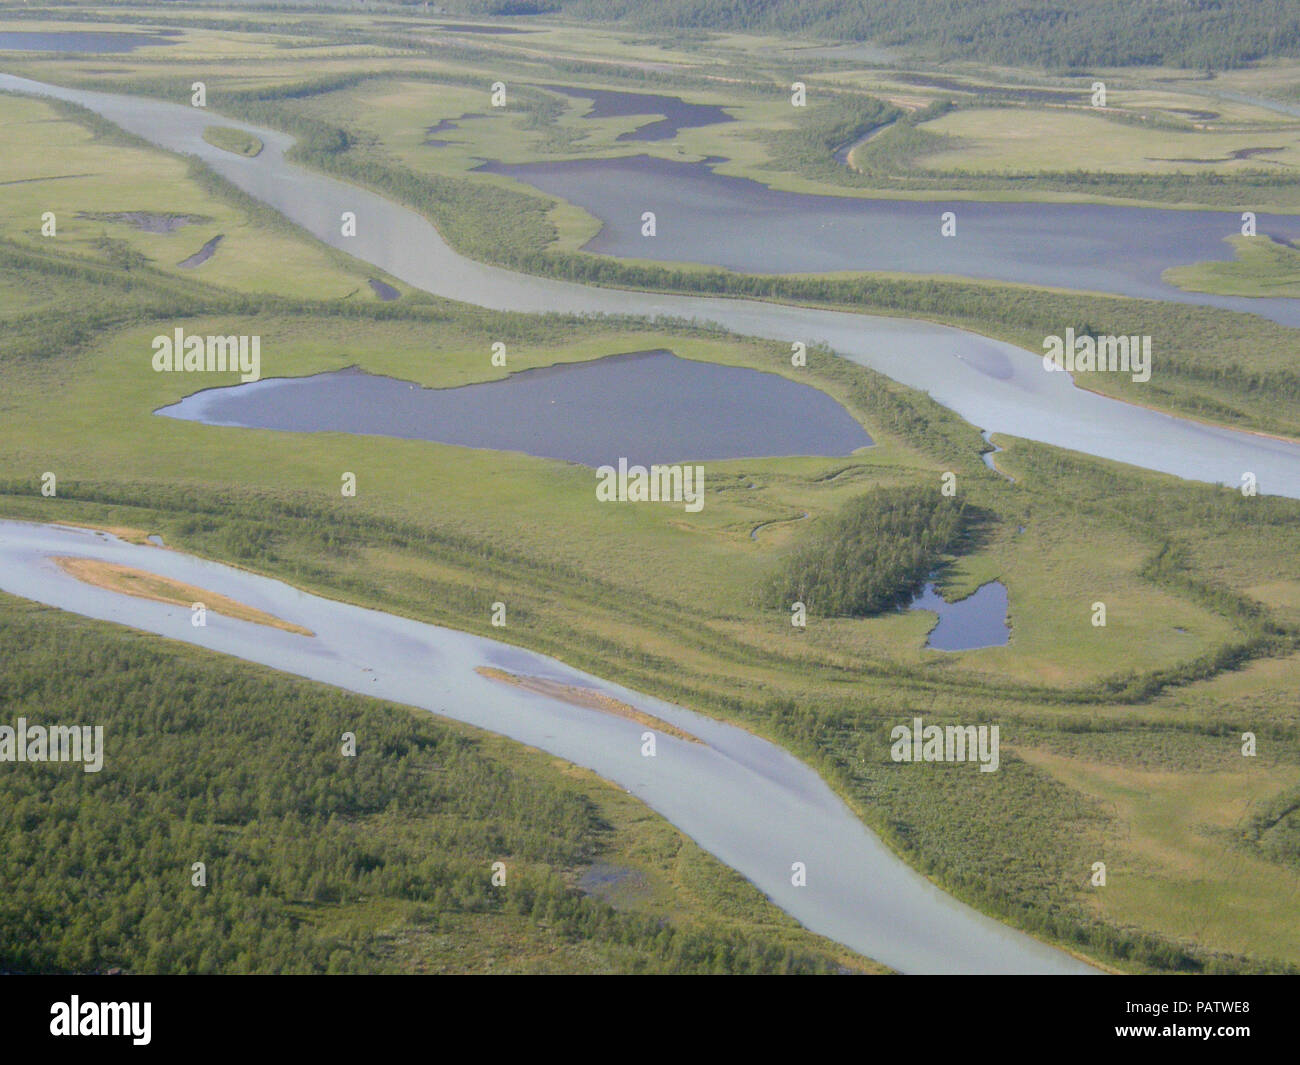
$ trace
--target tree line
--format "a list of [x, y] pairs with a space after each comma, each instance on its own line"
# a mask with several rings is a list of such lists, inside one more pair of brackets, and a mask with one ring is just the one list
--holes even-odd
[[[633, 0], [559, 0], [564, 14], [657, 30], [759, 31], [845, 41], [876, 41], [884, 45], [924, 51], [941, 57], [1056, 68], [1091, 66], [1165, 65], [1187, 68], [1226, 69], [1266, 57], [1300, 55], [1300, 11], [1291, 0], [1192, 0], [1182, 3], [1133, 3], [1129, 0], [1091, 0], [1086, 4], [1063, 0], [859, 0], [754, 0], [740, 5], [732, 0], [662, 0], [652, 5]], [[499, 0], [477, 0], [466, 5], [488, 12]]]

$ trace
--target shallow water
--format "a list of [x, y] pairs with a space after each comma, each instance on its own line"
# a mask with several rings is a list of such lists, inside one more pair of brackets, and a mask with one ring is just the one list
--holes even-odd
[[1009, 603], [1006, 587], [999, 581], [982, 584], [971, 596], [950, 603], [937, 592], [934, 582], [929, 582], [906, 609], [932, 611], [938, 615], [937, 623], [928, 635], [926, 647], [943, 651], [957, 651], [1008, 645], [1010, 628], [1006, 621]]
[[218, 234], [203, 244], [200, 249], [177, 265], [183, 268], [195, 268], [208, 261], [215, 253], [224, 235]]
[[512, 451], [595, 466], [616, 464], [621, 457], [640, 464], [788, 455], [847, 455], [873, 441], [840, 404], [819, 390], [770, 373], [679, 358], [667, 351], [650, 351], [521, 371], [501, 380], [443, 389], [423, 388], [408, 382], [352, 369], [298, 378], [269, 379], [199, 392], [156, 413], [208, 424], [304, 432], [341, 431]]
[[467, 113], [455, 118], [445, 118], [425, 129], [426, 139], [422, 142], [425, 147], [443, 147], [454, 142], [437, 136], [439, 134], [457, 131], [462, 123], [468, 120], [485, 117], [479, 113]]
[[[902, 863], [871, 833], [812, 770], [778, 747], [745, 731], [607, 682], [514, 646], [315, 596], [255, 574], [158, 547], [128, 544], [103, 532], [0, 520], [0, 590], [83, 615], [130, 626], [358, 693], [409, 704], [498, 733], [591, 769], [635, 795], [752, 883], [809, 928], [902, 971], [913, 973], [1084, 973], [1093, 969], [955, 901]], [[51, 562], [51, 556], [88, 557], [130, 566], [216, 592], [311, 630], [311, 637], [208, 613], [206, 628], [192, 626], [189, 609], [120, 594], [80, 582]], [[643, 724], [489, 680], [474, 671], [481, 665], [603, 691], [699, 738], [696, 744], [659, 733], [655, 758], [641, 756]], [[799, 860], [808, 866], [807, 887], [791, 886], [791, 864]], [[105, 775], [113, 772], [114, 741], [108, 736]]]
[[142, 47], [171, 45], [178, 42], [168, 35], [124, 32], [46, 31], [2, 31], [0, 35], [0, 51], [20, 51], [95, 54], [129, 52]]
[[1005, 449], [993, 443], [991, 439], [992, 434], [988, 431], [983, 431], [981, 436], [990, 446], [991, 450], [984, 452], [981, 457], [988, 468], [1011, 483], [1015, 483], [1015, 478], [998, 468], [996, 455], [1004, 451]]
[[185, 226], [210, 221], [206, 217], [141, 211], [121, 212], [90, 212], [78, 211], [77, 217], [84, 220], [121, 223], [149, 233], [158, 234], [167, 234]]
[[661, 95], [554, 85], [546, 85], [542, 87], [566, 96], [590, 100], [593, 106], [582, 117], [591, 119], [618, 116], [662, 115], [663, 117], [621, 134], [616, 139], [620, 141], [650, 141], [673, 139], [679, 130], [735, 121], [722, 107], [690, 103], [678, 97]]

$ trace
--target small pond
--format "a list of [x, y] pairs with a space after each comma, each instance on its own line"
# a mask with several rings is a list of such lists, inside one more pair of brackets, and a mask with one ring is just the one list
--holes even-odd
[[929, 634], [926, 646], [932, 650], [957, 651], [1007, 645], [1011, 631], [1007, 619], [1009, 601], [1006, 587], [998, 580], [981, 585], [973, 594], [955, 602], [948, 602], [937, 592], [934, 582], [929, 582], [907, 609], [931, 611], [938, 615], [938, 622]]

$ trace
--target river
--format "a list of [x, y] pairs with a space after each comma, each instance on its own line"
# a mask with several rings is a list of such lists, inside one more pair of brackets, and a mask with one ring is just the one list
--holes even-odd
[[[806, 927], [906, 973], [1080, 973], [1093, 971], [1081, 961], [1000, 924], [951, 898], [908, 867], [873, 836], [815, 772], [784, 750], [750, 733], [569, 668], [559, 661], [499, 642], [308, 594], [276, 580], [160, 547], [130, 544], [108, 534], [84, 529], [0, 520], [0, 591], [160, 635], [357, 693], [407, 704], [495, 732], [570, 760], [625, 788], [759, 888]], [[313, 637], [208, 613], [206, 627], [192, 626], [189, 609], [108, 591], [79, 581], [51, 561], [56, 556], [86, 557], [133, 567], [222, 594], [310, 630]], [[683, 730], [703, 742], [691, 742], [660, 731], [654, 758], [641, 755], [644, 724], [490, 680], [474, 671], [481, 666], [598, 690]], [[806, 864], [807, 885], [792, 885], [794, 862]]]
[[[753, 300], [665, 295], [604, 288], [533, 276], [475, 262], [451, 250], [428, 220], [367, 190], [293, 164], [283, 157], [294, 139], [286, 134], [215, 116], [204, 109], [154, 99], [69, 89], [0, 73], [0, 89], [63, 99], [86, 107], [160, 147], [198, 157], [242, 190], [271, 206], [318, 238], [416, 287], [447, 298], [502, 311], [632, 315], [715, 323], [736, 333], [773, 340], [787, 351], [791, 342], [825, 343], [838, 354], [926, 393], [974, 425], [988, 431], [1030, 439], [1191, 479], [1237, 486], [1245, 472], [1254, 473], [1259, 492], [1300, 498], [1300, 444], [1192, 422], [1075, 387], [1070, 374], [1044, 371], [1040, 358], [1015, 346], [951, 327], [913, 320], [780, 305]], [[202, 129], [216, 123], [245, 129], [261, 139], [265, 149], [252, 159], [226, 152], [202, 140]], [[357, 215], [357, 235], [342, 237], [340, 219], [349, 210]], [[1155, 338], [1152, 377], [1159, 379], [1159, 338]], [[274, 353], [265, 353], [263, 371], [275, 376]]]

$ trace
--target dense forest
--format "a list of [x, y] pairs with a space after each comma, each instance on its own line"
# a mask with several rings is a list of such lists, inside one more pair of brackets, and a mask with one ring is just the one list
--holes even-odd
[[[1048, 67], [1155, 65], [1223, 69], [1268, 56], [1300, 54], [1300, 6], [1293, 0], [871, 0], [664, 0], [650, 5], [632, 0], [564, 0], [556, 5], [566, 14], [615, 21], [644, 28], [772, 32], [845, 41], [871, 41], [956, 58]], [[512, 5], [488, 2], [475, 5], [481, 10], [509, 10]]]
[[[565, 871], [591, 863], [603, 851], [609, 831], [591, 800], [539, 772], [495, 759], [464, 731], [412, 710], [317, 687], [0, 597], [0, 644], [6, 651], [0, 680], [0, 721], [104, 726], [104, 768], [93, 774], [63, 763], [9, 765], [0, 774], [0, 884], [0, 972], [128, 971], [157, 973], [410, 971], [455, 966], [483, 938], [512, 941], [512, 953], [546, 955], [567, 942], [589, 942], [603, 970], [642, 972], [826, 972], [836, 967], [830, 959], [794, 951], [777, 940], [725, 928], [680, 927], [651, 914], [623, 912], [567, 886]], [[491, 862], [506, 863], [507, 885], [492, 885]], [[342, 756], [343, 733], [356, 735], [356, 757]], [[206, 884], [194, 885], [194, 862], [204, 862]]]
[[824, 522], [789, 557], [768, 586], [766, 598], [770, 606], [789, 609], [791, 602], [802, 601], [813, 615], [863, 617], [905, 603], [958, 540], [966, 523], [964, 507], [934, 490], [910, 488], [886, 488], [864, 495], [845, 505], [834, 517]]

